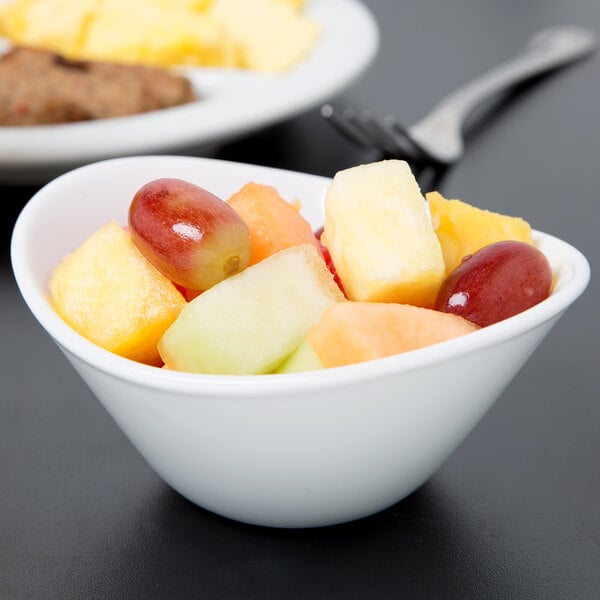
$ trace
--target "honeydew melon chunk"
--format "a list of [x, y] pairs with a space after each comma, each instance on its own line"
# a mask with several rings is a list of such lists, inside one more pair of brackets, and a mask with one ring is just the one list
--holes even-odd
[[281, 251], [210, 288], [189, 303], [159, 341], [158, 348], [162, 358], [170, 368], [183, 371], [212, 374], [257, 374], [273, 372], [302, 342], [309, 327], [316, 323], [329, 305], [345, 299], [317, 250], [311, 244], [302, 244]]
[[274, 372], [279, 374], [318, 370], [322, 370], [324, 367], [322, 363], [306, 339], [301, 344]]
[[435, 233], [427, 208], [427, 204], [407, 163], [399, 160], [384, 160], [343, 170], [336, 174], [326, 193], [324, 233], [322, 239], [327, 247], [348, 298], [355, 301], [386, 302], [397, 302], [429, 307], [433, 306], [437, 292], [445, 276], [445, 265], [440, 243]]

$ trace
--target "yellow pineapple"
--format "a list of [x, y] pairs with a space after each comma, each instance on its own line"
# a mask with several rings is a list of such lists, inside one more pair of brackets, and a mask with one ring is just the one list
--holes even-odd
[[80, 51], [85, 25], [97, 10], [99, 5], [98, 0], [80, 0], [76, 2], [69, 0], [14, 0], [8, 3], [0, 3], [0, 34], [18, 44], [43, 48], [51, 51], [58, 52], [71, 57], [76, 57]]
[[325, 202], [324, 242], [329, 251], [348, 298], [357, 301], [382, 302], [396, 302], [432, 307], [445, 274], [445, 266], [441, 248], [428, 215], [425, 200], [407, 163], [399, 160], [388, 160], [350, 168], [337, 173], [327, 191]]
[[296, 10], [299, 12], [303, 10], [304, 9], [306, 4], [306, 0], [279, 0], [277, 1], [282, 2], [291, 6]]
[[318, 25], [303, 14], [304, 0], [167, 0], [22, 0], [0, 1], [0, 34], [15, 43], [34, 46], [61, 53], [71, 58], [147, 64], [162, 67], [177, 65], [239, 67], [267, 71], [279, 71], [290, 68], [302, 60], [313, 46], [318, 34]]
[[457, 199], [447, 199], [437, 192], [430, 192], [426, 196], [428, 202], [435, 231], [441, 244], [447, 273], [449, 273], [457, 267], [464, 257], [475, 252], [485, 246], [498, 241], [507, 240], [515, 240], [532, 243], [532, 233], [530, 224], [521, 218], [500, 214], [479, 208]]
[[204, 11], [191, 4], [141, 0], [105, 0], [102, 8], [87, 25], [85, 38], [82, 43], [81, 54], [84, 58], [129, 63], [139, 63], [165, 67], [171, 65], [232, 66], [236, 60], [236, 51], [222, 26]]
[[134, 245], [126, 231], [116, 221], [111, 221], [89, 237], [72, 253], [65, 257], [53, 272], [50, 283], [50, 293], [52, 302], [59, 315], [80, 334], [103, 348], [130, 359], [154, 365], [161, 364], [156, 344], [164, 332], [174, 321], [186, 303], [183, 297], [170, 280], [152, 266]]
[[301, 14], [297, 2], [277, 0], [212, 0], [208, 13], [219, 22], [238, 48], [240, 67], [265, 72], [280, 72], [291, 68], [303, 60], [314, 46], [319, 32], [317, 23]]

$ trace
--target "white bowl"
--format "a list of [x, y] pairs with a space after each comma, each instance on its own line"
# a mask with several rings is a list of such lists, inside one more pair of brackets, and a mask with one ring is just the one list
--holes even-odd
[[193, 502], [213, 512], [247, 523], [283, 527], [323, 526], [357, 519], [377, 512], [401, 500], [425, 482], [448, 457], [483, 416], [567, 308], [584, 291], [589, 279], [589, 264], [578, 250], [556, 238], [536, 231], [537, 243], [550, 259], [558, 279], [550, 298], [521, 314], [460, 338], [402, 355], [341, 368], [300, 374], [249, 376], [194, 375], [150, 367], [118, 357], [85, 340], [61, 320], [48, 301], [47, 283], [53, 268], [86, 237], [110, 219], [125, 223], [128, 205], [137, 188], [156, 177], [177, 177], [190, 180], [225, 198], [249, 180], [275, 185], [286, 199], [300, 198], [305, 216], [317, 227], [323, 219], [322, 201], [328, 180], [320, 177], [243, 164], [199, 158], [154, 156], [111, 159], [74, 170], [45, 185], [27, 204], [14, 227], [11, 252], [18, 287], [32, 312], [144, 458], [169, 485]]

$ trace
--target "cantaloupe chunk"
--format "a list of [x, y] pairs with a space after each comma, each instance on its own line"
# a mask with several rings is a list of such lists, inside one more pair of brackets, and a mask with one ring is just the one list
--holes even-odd
[[53, 272], [50, 282], [50, 295], [52, 303], [59, 315], [80, 334], [103, 348], [127, 358], [152, 365], [161, 365], [157, 347], [158, 340], [176, 318], [186, 303], [183, 297], [170, 280], [151, 265], [135, 246], [126, 231], [115, 221], [111, 221], [89, 237], [72, 253], [66, 256]]
[[283, 199], [274, 187], [254, 182], [249, 182], [227, 200], [228, 204], [240, 215], [249, 228], [251, 243], [251, 253], [249, 265], [255, 264], [269, 256], [284, 249], [304, 243], [310, 243], [321, 253], [320, 244], [313, 232], [309, 223], [299, 212], [299, 203], [292, 204]]
[[351, 301], [396, 302], [432, 307], [445, 275], [445, 266], [441, 247], [430, 220], [425, 200], [407, 162], [398, 160], [386, 160], [342, 170], [336, 174], [326, 193], [325, 204], [324, 244], [328, 249], [347, 296]]
[[174, 369], [191, 372], [219, 374], [251, 374], [272, 373], [302, 342], [309, 327], [316, 323], [329, 305], [345, 299], [326, 266], [314, 247], [308, 244], [302, 244], [281, 251], [208, 289], [187, 305], [159, 342], [158, 347], [165, 364]]
[[342, 366], [390, 356], [421, 348], [475, 331], [478, 327], [461, 317], [425, 308], [402, 304], [355, 302], [351, 301], [329, 306], [317, 324], [310, 328], [307, 335], [308, 342], [325, 368]]
[[532, 243], [532, 230], [530, 224], [522, 218], [504, 215], [479, 208], [458, 199], [446, 199], [438, 192], [431, 192], [426, 195], [429, 206], [433, 225], [441, 245], [447, 274], [457, 267], [465, 256], [473, 253], [489, 244], [505, 240], [515, 240]]

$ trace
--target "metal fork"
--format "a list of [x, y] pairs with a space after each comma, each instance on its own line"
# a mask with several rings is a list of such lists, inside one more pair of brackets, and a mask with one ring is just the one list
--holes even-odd
[[347, 138], [361, 147], [377, 151], [383, 157], [394, 157], [403, 159], [410, 163], [416, 173], [431, 168], [440, 175], [448, 167], [462, 158], [464, 151], [463, 130], [467, 119], [477, 107], [502, 92], [507, 92], [524, 82], [580, 59], [593, 52], [597, 45], [597, 36], [587, 29], [571, 26], [559, 26], [541, 31], [532, 38], [521, 53], [447, 95], [423, 118], [409, 127], [404, 127], [393, 115], [380, 119], [370, 111], [356, 111], [350, 108], [337, 110], [330, 103], [321, 107], [321, 114], [331, 125]]

